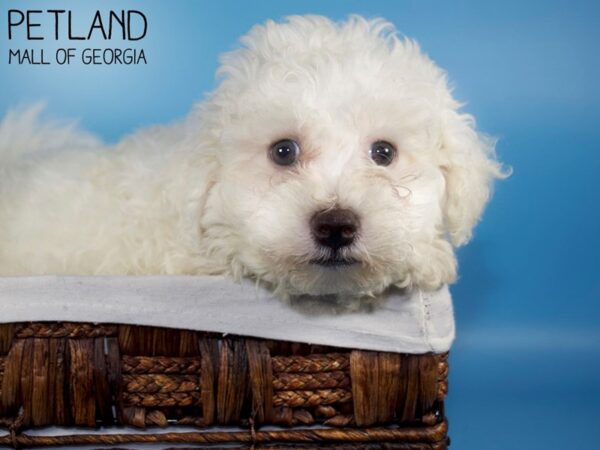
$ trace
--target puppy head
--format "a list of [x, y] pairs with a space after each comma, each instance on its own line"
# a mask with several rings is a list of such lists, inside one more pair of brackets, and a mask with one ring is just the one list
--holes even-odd
[[202, 219], [204, 240], [212, 255], [226, 262], [236, 275], [254, 276], [273, 285], [282, 293], [293, 295], [338, 295], [358, 297], [376, 295], [392, 285], [431, 289], [455, 280], [456, 268], [453, 246], [466, 244], [489, 196], [491, 179], [501, 175], [491, 143], [475, 132], [472, 118], [458, 111], [459, 104], [452, 98], [443, 72], [412, 41], [398, 38], [391, 25], [380, 20], [368, 21], [356, 16], [339, 25], [321, 17], [290, 17], [283, 23], [270, 22], [253, 28], [242, 40], [243, 48], [224, 55], [219, 73], [224, 77], [219, 87], [199, 109], [203, 146], [210, 149], [220, 168]]

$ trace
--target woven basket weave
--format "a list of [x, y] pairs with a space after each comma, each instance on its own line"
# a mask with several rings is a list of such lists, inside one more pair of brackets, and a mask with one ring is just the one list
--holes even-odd
[[[0, 438], [0, 445], [14, 447], [85, 445], [118, 445], [145, 442], [184, 443], [194, 447], [237, 444], [242, 447], [353, 448], [444, 449], [449, 445], [443, 403], [447, 390], [447, 354], [415, 355], [364, 351], [153, 327], [80, 323], [37, 322], [0, 325], [0, 423], [10, 431]], [[35, 435], [27, 434], [28, 429], [51, 425], [70, 427], [114, 427], [125, 425], [147, 429], [136, 433], [43, 435], [39, 430]], [[196, 432], [156, 432], [156, 427], [173, 427], [177, 425], [195, 426]]]

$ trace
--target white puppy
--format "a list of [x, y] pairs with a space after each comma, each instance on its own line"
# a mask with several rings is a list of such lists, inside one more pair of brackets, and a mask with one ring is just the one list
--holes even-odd
[[322, 17], [308, 16], [254, 27], [242, 40], [243, 47], [222, 56], [221, 85], [180, 124], [143, 130], [110, 147], [69, 125], [39, 122], [37, 109], [7, 114], [0, 126], [0, 275], [45, 274], [221, 274], [258, 279], [283, 296], [373, 297], [392, 286], [433, 289], [456, 278], [456, 263], [453, 247], [467, 242], [490, 194], [490, 182], [503, 174], [494, 158], [492, 142], [475, 132], [472, 117], [459, 111], [459, 103], [452, 98], [445, 74], [411, 40], [398, 38], [389, 22], [353, 17], [339, 24]]

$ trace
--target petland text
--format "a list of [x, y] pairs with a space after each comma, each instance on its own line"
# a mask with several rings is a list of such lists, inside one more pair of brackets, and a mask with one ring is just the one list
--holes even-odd
[[[28, 48], [8, 48], [8, 64], [48, 65], [52, 64], [67, 65], [77, 61], [86, 65], [128, 65], [147, 64], [144, 48], [138, 48], [138, 42], [146, 37], [148, 30], [148, 20], [144, 13], [138, 10], [102, 11], [98, 10], [90, 17], [82, 19], [69, 10], [56, 9], [40, 10], [27, 10], [9, 9], [7, 15], [9, 41], [28, 41]], [[82, 46], [83, 42], [93, 40], [135, 42], [135, 49], [133, 44], [127, 47], [113, 47], [93, 48]], [[78, 44], [71, 47], [61, 47], [54, 49], [36, 47], [37, 41], [68, 41]]]

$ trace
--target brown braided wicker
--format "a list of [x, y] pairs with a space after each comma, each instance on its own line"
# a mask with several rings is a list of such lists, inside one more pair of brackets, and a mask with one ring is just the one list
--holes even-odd
[[[413, 355], [355, 350], [152, 327], [79, 323], [38, 323], [0, 324], [0, 424], [10, 432], [0, 437], [0, 445], [14, 448], [81, 445], [122, 445], [153, 442], [188, 444], [194, 447], [237, 444], [243, 448], [391, 448], [417, 450], [444, 450], [448, 444], [443, 404], [447, 391], [448, 355], [427, 354]], [[27, 432], [30, 428], [50, 425], [88, 427], [127, 425], [146, 429], [145, 433], [44, 435], [39, 429], [34, 436]], [[175, 425], [199, 427], [197, 432], [153, 432], [154, 427], [171, 427]], [[221, 425], [234, 426], [234, 432], [213, 428]], [[262, 429], [263, 424], [286, 427], [281, 429]]]
[[319, 372], [303, 374], [304, 373], [275, 373], [273, 377], [273, 388], [276, 390], [308, 390], [324, 388], [330, 389], [337, 388], [348, 388], [350, 385], [350, 379], [348, 373], [343, 371], [332, 371], [330, 372]]

